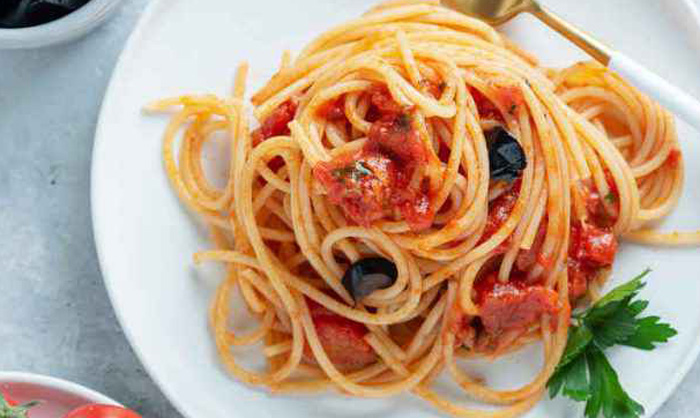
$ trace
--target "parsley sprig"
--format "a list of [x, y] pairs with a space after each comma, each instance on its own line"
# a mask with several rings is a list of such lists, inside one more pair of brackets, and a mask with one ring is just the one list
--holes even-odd
[[656, 316], [639, 317], [649, 304], [645, 300], [635, 300], [640, 290], [646, 285], [643, 280], [651, 270], [646, 270], [631, 281], [614, 289], [595, 303], [586, 311], [572, 315], [572, 325], [570, 329], [566, 348], [558, 366], [548, 383], [549, 395], [553, 398], [560, 393], [576, 401], [586, 402], [585, 414], [586, 418], [597, 418], [602, 413], [605, 418], [636, 418], [644, 413], [643, 407], [626, 393], [619, 381], [617, 374], [604, 354], [604, 350], [615, 345], [623, 345], [645, 350], [652, 350], [660, 343], [664, 343], [677, 334], [676, 330]]
[[32, 401], [24, 403], [20, 405], [16, 405], [12, 404], [0, 392], [0, 418], [27, 418], [29, 410], [39, 405], [41, 403], [38, 401]]

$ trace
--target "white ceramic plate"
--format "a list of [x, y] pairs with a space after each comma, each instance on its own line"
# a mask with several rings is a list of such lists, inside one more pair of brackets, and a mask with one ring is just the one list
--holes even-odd
[[[272, 397], [260, 390], [245, 387], [227, 376], [215, 355], [206, 318], [212, 290], [222, 273], [215, 268], [193, 269], [191, 253], [209, 247], [207, 235], [181, 207], [169, 187], [161, 163], [161, 136], [166, 121], [158, 117], [144, 117], [140, 112], [142, 105], [153, 99], [190, 92], [227, 94], [235, 66], [243, 59], [252, 63], [251, 86], [258, 87], [273, 73], [284, 49], [298, 50], [320, 31], [355, 17], [372, 5], [374, 0], [298, 0], [292, 1], [154, 0], [124, 52], [106, 96], [97, 132], [93, 165], [93, 220], [100, 261], [113, 304], [127, 335], [147, 369], [178, 408], [189, 418], [334, 416], [339, 417], [390, 417], [413, 418], [435, 416], [434, 410], [409, 396], [380, 400], [351, 399], [332, 394], [325, 396]], [[649, 265], [655, 271], [642, 295], [651, 300], [650, 310], [674, 324], [680, 333], [672, 342], [651, 353], [628, 349], [611, 350], [610, 356], [629, 392], [652, 414], [668, 396], [692, 364], [700, 347], [700, 283], [697, 279], [698, 249], [676, 250], [625, 245], [619, 255], [613, 280], [618, 283], [630, 278]], [[700, 96], [700, 64], [678, 16], [688, 15], [669, 9], [671, 3], [630, 0], [550, 0], [551, 7], [695, 94]], [[530, 18], [522, 17], [505, 29], [549, 65], [565, 65], [584, 56]], [[527, 380], [541, 363], [536, 347], [478, 369], [496, 387], [512, 387]], [[688, 187], [681, 206], [663, 227], [700, 228], [700, 187]], [[700, 179], [700, 148], [695, 133], [683, 124], [679, 127], [691, 179]], [[581, 407], [566, 401], [543, 401], [531, 412], [530, 417], [582, 417]]]
[[32, 418], [53, 418], [60, 417], [82, 406], [89, 404], [104, 404], [122, 406], [113, 400], [99, 393], [75, 383], [51, 377], [27, 373], [11, 372], [0, 372], [0, 391], [21, 404], [35, 399], [41, 402], [37, 407], [33, 408], [30, 414]]

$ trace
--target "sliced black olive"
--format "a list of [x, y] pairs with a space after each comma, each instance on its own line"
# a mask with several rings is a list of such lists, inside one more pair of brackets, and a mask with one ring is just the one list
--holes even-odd
[[387, 288], [394, 284], [398, 276], [398, 272], [395, 264], [389, 260], [379, 257], [362, 259], [352, 264], [346, 271], [342, 280], [343, 285], [355, 301], [359, 301], [376, 290]]
[[525, 154], [521, 146], [518, 142], [508, 131], [501, 127], [496, 127], [486, 132], [486, 137], [488, 146], [490, 167], [490, 175], [492, 180], [501, 180], [509, 182], [516, 180], [527, 166], [527, 162]]

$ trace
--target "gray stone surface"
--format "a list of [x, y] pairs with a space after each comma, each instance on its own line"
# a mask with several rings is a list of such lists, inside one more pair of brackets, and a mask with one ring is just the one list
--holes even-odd
[[[102, 392], [139, 411], [146, 417], [180, 417], [152, 382], [131, 350], [115, 318], [101, 279], [92, 237], [89, 201], [90, 158], [93, 142], [93, 133], [102, 97], [119, 53], [147, 0], [127, 0], [113, 19], [83, 40], [69, 45], [33, 51], [0, 52], [0, 369], [43, 373], [79, 382]], [[700, 365], [696, 364], [678, 390], [664, 406], [657, 418], [697, 416], [700, 405]]]
[[147, 0], [126, 0], [112, 20], [84, 39], [73, 44], [31, 51], [0, 52], [0, 370], [28, 371], [51, 375], [82, 383], [140, 411], [147, 417], [180, 417], [152, 382], [133, 353], [117, 322], [103, 285], [94, 248], [91, 226], [89, 196], [91, 155], [94, 130], [102, 98], [119, 53]]

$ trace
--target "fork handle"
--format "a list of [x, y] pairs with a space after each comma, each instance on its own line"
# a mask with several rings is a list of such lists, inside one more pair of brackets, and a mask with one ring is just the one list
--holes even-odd
[[665, 107], [673, 112], [682, 119], [700, 131], [700, 102], [692, 96], [646, 68], [632, 59], [619, 52], [612, 52], [608, 66], [612, 70], [616, 72], [630, 83]]
[[527, 10], [544, 23], [578, 46], [598, 61], [619, 74], [633, 85], [700, 131], [700, 102], [695, 98], [620, 52], [611, 50], [604, 44], [560, 17], [534, 0], [532, 10]]

